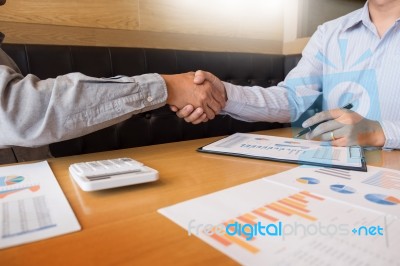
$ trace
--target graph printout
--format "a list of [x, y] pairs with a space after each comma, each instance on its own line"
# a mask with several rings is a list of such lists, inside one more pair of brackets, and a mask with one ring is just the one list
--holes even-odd
[[0, 249], [47, 238], [80, 230], [80, 226], [69, 204], [57, 182], [47, 162], [42, 162], [38, 163], [3, 167], [0, 168]]
[[[158, 211], [188, 231], [188, 237], [196, 236], [240, 263], [247, 265], [398, 265], [400, 258], [400, 195], [397, 185], [400, 172], [370, 166], [368, 172], [364, 172], [309, 166], [302, 166], [275, 175], [250, 182], [161, 209]], [[265, 231], [256, 231], [261, 228]]]
[[273, 160], [303, 164], [307, 164], [340, 168], [355, 170], [366, 171], [365, 161], [363, 155], [362, 148], [357, 146], [347, 147], [334, 147], [325, 142], [297, 139], [245, 133], [236, 133], [227, 137], [198, 149], [200, 152], [218, 153], [222, 154], [249, 157], [262, 159]]

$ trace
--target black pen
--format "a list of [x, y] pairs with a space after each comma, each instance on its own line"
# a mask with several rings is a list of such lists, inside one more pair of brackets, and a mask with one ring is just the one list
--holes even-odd
[[[318, 123], [311, 126], [299, 132], [294, 138], [300, 138], [298, 137], [302, 136], [307, 133], [312, 131], [313, 130], [319, 125], [322, 123], [327, 122], [325, 121]], [[340, 108], [341, 109], [350, 109], [354, 106], [352, 105], [354, 104], [350, 103]]]

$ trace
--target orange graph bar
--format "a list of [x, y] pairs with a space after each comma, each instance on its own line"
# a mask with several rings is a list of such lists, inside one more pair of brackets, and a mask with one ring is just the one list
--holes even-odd
[[232, 242], [231, 242], [223, 237], [224, 236], [221, 236], [215, 233], [214, 233], [211, 235], [209, 236], [223, 245], [226, 246], [228, 246], [232, 244]]
[[273, 222], [276, 222], [280, 220], [274, 217], [264, 213], [259, 209], [256, 210], [253, 210], [253, 214], [254, 213], [269, 220]]
[[293, 203], [285, 199], [281, 200], [278, 201], [278, 202], [285, 205], [301, 211], [307, 213], [311, 212], [310, 211], [306, 209], [302, 206], [298, 206], [297, 204], [293, 204]]
[[238, 216], [237, 219], [245, 223], [251, 224], [252, 225], [256, 224], [256, 222], [248, 218], [243, 215], [242, 216]]
[[254, 220], [258, 218], [250, 213], [247, 213], [243, 215], [243, 216], [252, 220]]
[[320, 197], [310, 193], [311, 192], [305, 191], [301, 191], [300, 193], [309, 197], [319, 200], [321, 200], [321, 201], [325, 199], [321, 197]]
[[277, 203], [272, 203], [271, 206], [281, 211], [286, 212], [297, 215], [304, 218], [309, 220], [311, 221], [315, 221], [318, 219], [314, 217], [303, 213], [292, 209], [281, 205]]
[[283, 200], [291, 203], [292, 204], [302, 208], [307, 208], [307, 204], [302, 203], [304, 202], [299, 202], [295, 200], [288, 198], [284, 198]]
[[292, 195], [288, 197], [304, 203], [308, 203], [308, 201], [306, 200], [304, 200], [304, 196], [296, 194], [294, 195]]
[[230, 241], [237, 244], [238, 245], [250, 252], [254, 254], [259, 252], [260, 250], [257, 248], [240, 239], [236, 237], [225, 234], [225, 237]]
[[268, 207], [268, 208], [275, 211], [285, 215], [287, 216], [291, 216], [291, 213], [289, 212], [287, 212], [281, 209], [282, 208], [277, 208], [272, 204], [266, 206]]

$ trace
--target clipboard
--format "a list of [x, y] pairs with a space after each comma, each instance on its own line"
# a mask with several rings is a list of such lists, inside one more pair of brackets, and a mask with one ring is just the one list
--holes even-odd
[[367, 172], [366, 162], [363, 148], [359, 146], [341, 147], [334, 147], [325, 142], [288, 138], [257, 134], [241, 133], [234, 134], [199, 148], [196, 150], [199, 152], [257, 159], [305, 165], [309, 165], [359, 171]]

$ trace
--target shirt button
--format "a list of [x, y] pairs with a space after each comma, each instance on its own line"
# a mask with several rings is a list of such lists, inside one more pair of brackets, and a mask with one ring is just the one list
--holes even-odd
[[152, 102], [153, 101], [153, 97], [149, 96], [148, 95], [147, 100], [148, 102]]

